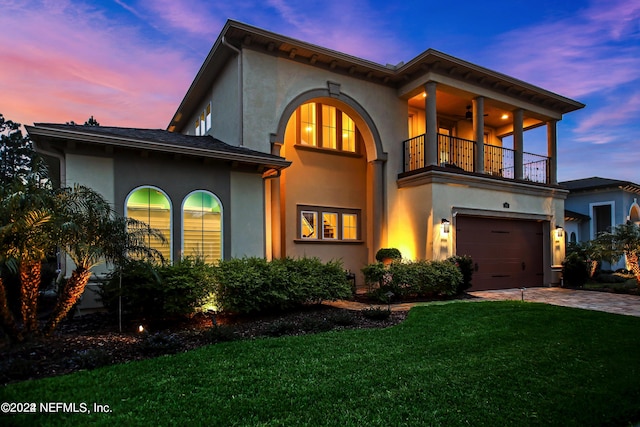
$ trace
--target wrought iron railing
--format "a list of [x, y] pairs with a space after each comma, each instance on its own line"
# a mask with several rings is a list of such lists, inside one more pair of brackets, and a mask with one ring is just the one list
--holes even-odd
[[[469, 172], [475, 172], [476, 142], [443, 134], [438, 134], [438, 148], [437, 159], [438, 165], [458, 169]], [[489, 175], [511, 179], [515, 179], [515, 153], [513, 149], [490, 145], [484, 145], [484, 172]], [[549, 183], [549, 157], [523, 152], [522, 159], [522, 179], [534, 182], [543, 183]], [[428, 166], [426, 162], [425, 134], [403, 141], [404, 153], [404, 172], [408, 172], [421, 169]]]

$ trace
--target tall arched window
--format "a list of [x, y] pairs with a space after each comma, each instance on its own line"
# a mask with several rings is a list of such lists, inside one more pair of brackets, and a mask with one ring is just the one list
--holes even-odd
[[188, 195], [183, 202], [183, 227], [182, 252], [183, 256], [195, 256], [202, 257], [205, 261], [210, 263], [214, 261], [222, 259], [222, 207], [218, 198], [210, 192], [204, 191], [195, 191]]
[[130, 218], [145, 222], [151, 227], [160, 230], [164, 235], [167, 242], [164, 244], [156, 238], [150, 237], [148, 243], [149, 246], [156, 249], [161, 252], [166, 261], [171, 261], [171, 204], [169, 199], [164, 192], [156, 188], [150, 187], [141, 187], [131, 192], [127, 198], [125, 209], [125, 215]]

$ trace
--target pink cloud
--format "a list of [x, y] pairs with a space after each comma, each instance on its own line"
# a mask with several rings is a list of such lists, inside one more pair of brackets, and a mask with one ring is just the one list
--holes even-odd
[[13, 46], [3, 58], [4, 65], [0, 69], [0, 85], [3, 95], [0, 101], [0, 112], [8, 118], [28, 124], [38, 121], [65, 122], [71, 120], [83, 122], [92, 114], [104, 125], [148, 127], [165, 127], [198, 67], [196, 63], [178, 52], [144, 43], [134, 29], [110, 21], [98, 10], [76, 3], [71, 8], [55, 1], [38, 4], [27, 2], [14, 5], [10, 14], [0, 15], [0, 25], [3, 29], [0, 39], [4, 46]]
[[640, 66], [640, 43], [637, 32], [632, 26], [640, 19], [640, 4], [624, 1], [597, 1], [588, 8], [578, 12], [569, 19], [561, 19], [519, 29], [503, 35], [497, 50], [498, 67], [526, 81], [532, 81], [539, 85], [572, 97], [581, 97], [589, 94], [608, 90], [637, 79]]

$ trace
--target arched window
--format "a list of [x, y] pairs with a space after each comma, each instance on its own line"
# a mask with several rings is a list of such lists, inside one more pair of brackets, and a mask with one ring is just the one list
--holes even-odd
[[637, 199], [633, 199], [635, 200], [631, 206], [629, 213], [629, 221], [630, 221], [640, 226], [640, 207], [637, 202]]
[[171, 261], [171, 204], [169, 199], [164, 192], [156, 188], [150, 187], [141, 187], [132, 191], [127, 198], [125, 208], [125, 215], [130, 218], [145, 222], [151, 227], [160, 230], [167, 241], [165, 245], [156, 238], [149, 237], [148, 245], [156, 249], [161, 252], [166, 261]]
[[222, 259], [222, 207], [218, 198], [214, 195], [206, 191], [195, 191], [188, 195], [183, 202], [183, 227], [182, 252], [183, 256], [195, 256], [202, 257], [205, 261], [210, 263], [214, 261]]

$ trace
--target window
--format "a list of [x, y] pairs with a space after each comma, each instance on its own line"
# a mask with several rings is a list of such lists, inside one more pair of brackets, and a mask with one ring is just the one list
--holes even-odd
[[[360, 210], [339, 208], [311, 206], [302, 206], [298, 205], [298, 214], [299, 222], [298, 227], [300, 239], [314, 241], [358, 241], [359, 237]], [[317, 222], [320, 218], [321, 223]]]
[[201, 257], [206, 262], [210, 263], [214, 261], [222, 259], [222, 210], [220, 202], [216, 196], [211, 193], [204, 191], [195, 191], [186, 197], [183, 203], [183, 228], [182, 251], [183, 256], [194, 256]]
[[299, 110], [300, 116], [300, 127], [301, 131], [299, 140], [301, 144], [305, 145], [316, 146], [316, 103], [308, 103], [301, 106]]
[[356, 130], [355, 123], [347, 114], [343, 112], [342, 115], [342, 148], [344, 151], [355, 152], [356, 150]]
[[357, 142], [360, 137], [359, 133], [354, 121], [345, 113], [333, 106], [316, 103], [307, 103], [300, 106], [297, 111], [298, 129], [298, 145], [310, 146], [333, 150], [357, 153]]
[[164, 235], [167, 242], [164, 244], [156, 238], [149, 236], [147, 242], [149, 246], [161, 252], [165, 260], [171, 261], [171, 205], [168, 197], [161, 190], [150, 187], [141, 187], [131, 192], [127, 198], [126, 202], [125, 211], [126, 216], [143, 222], [147, 224], [152, 228], [160, 230]]
[[212, 123], [211, 103], [209, 103], [196, 120], [195, 123], [195, 136], [202, 136], [206, 135], [209, 130], [211, 129]]
[[323, 221], [323, 239], [337, 239], [338, 235], [337, 227], [338, 217], [337, 213], [322, 213]]
[[342, 234], [343, 240], [355, 240], [358, 238], [357, 227], [358, 222], [356, 214], [342, 214]]
[[615, 208], [613, 200], [609, 202], [592, 203], [590, 204], [591, 220], [591, 238], [595, 238], [600, 232], [609, 232], [614, 225], [614, 210]]
[[309, 211], [301, 211], [301, 237], [304, 239], [314, 239], [318, 238], [316, 226], [317, 222], [317, 212]]

